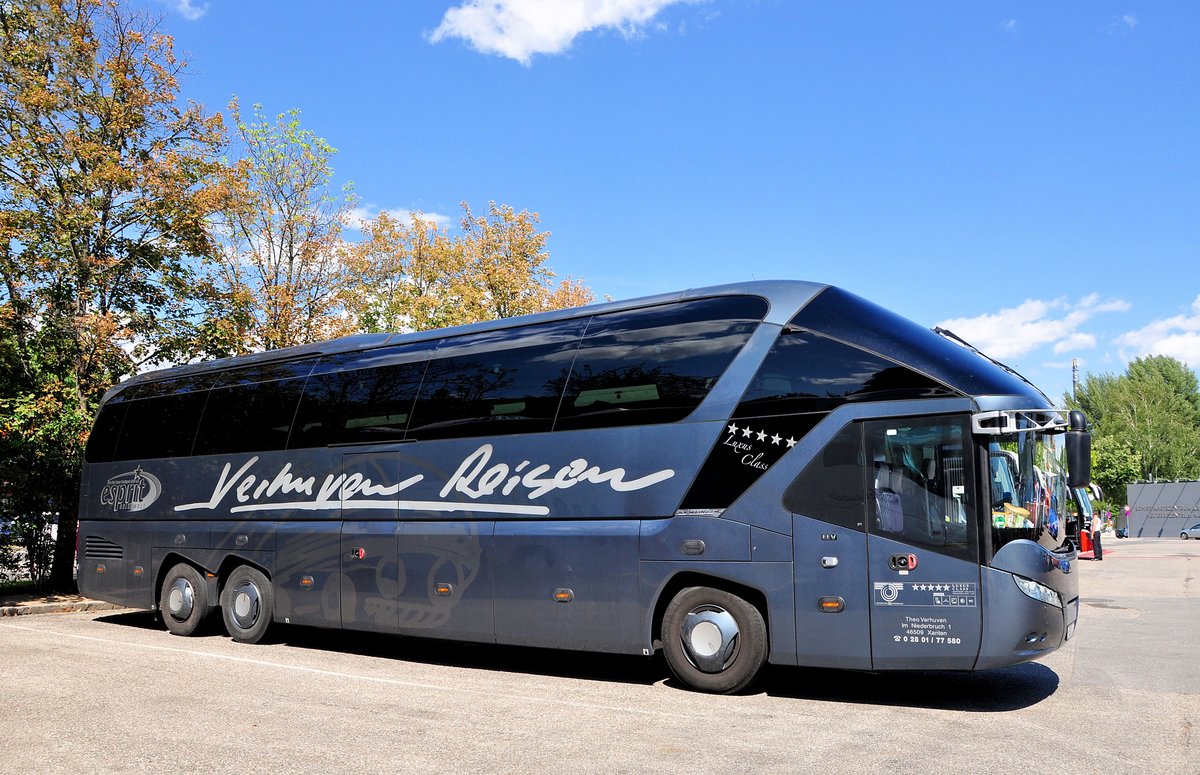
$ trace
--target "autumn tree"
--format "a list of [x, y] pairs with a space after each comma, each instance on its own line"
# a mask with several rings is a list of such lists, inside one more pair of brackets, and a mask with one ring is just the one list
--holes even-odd
[[462, 202], [462, 225], [466, 283], [476, 292], [469, 301], [476, 319], [501, 318], [591, 303], [594, 296], [582, 283], [571, 278], [555, 283], [555, 273], [545, 264], [549, 256], [545, 249], [550, 233], [536, 231], [541, 218], [537, 214], [490, 202], [487, 216], [473, 214], [467, 203]]
[[487, 216], [476, 216], [464, 201], [459, 233], [453, 236], [419, 214], [412, 214], [407, 225], [383, 213], [363, 226], [364, 240], [349, 249], [348, 265], [351, 270], [347, 307], [363, 331], [402, 331], [434, 328], [583, 305], [595, 300], [593, 293], [573, 277], [559, 282], [547, 263], [549, 232], [538, 231], [539, 215], [490, 202]]
[[61, 519], [53, 571], [56, 584], [69, 583], [72, 573], [81, 450], [98, 398], [119, 376], [177, 354], [193, 310], [187, 297], [189, 261], [209, 251], [206, 220], [226, 196], [217, 155], [224, 140], [221, 118], [204, 115], [202, 107], [178, 101], [178, 78], [186, 66], [174, 54], [172, 38], [159, 32], [156, 19], [111, 0], [55, 0], [42, 3], [0, 3], [0, 347], [6, 372], [0, 388], [0, 480], [27, 484], [20, 497], [0, 500], [2, 510], [58, 512]]
[[301, 126], [296, 109], [268, 119], [257, 104], [249, 121], [243, 120], [236, 97], [229, 106], [239, 158], [233, 165], [237, 193], [212, 224], [219, 250], [206, 266], [204, 280], [196, 289], [208, 302], [196, 349], [203, 354], [234, 355], [324, 340], [350, 331], [341, 306], [346, 286], [342, 234], [354, 198], [349, 190], [333, 191], [331, 159], [337, 152], [327, 141]]
[[462, 244], [420, 213], [409, 214], [407, 223], [382, 211], [378, 216], [362, 225], [363, 240], [345, 249], [349, 280], [345, 294], [346, 307], [362, 332], [392, 332], [433, 329], [471, 322], [471, 311], [464, 303], [463, 292], [465, 283]]

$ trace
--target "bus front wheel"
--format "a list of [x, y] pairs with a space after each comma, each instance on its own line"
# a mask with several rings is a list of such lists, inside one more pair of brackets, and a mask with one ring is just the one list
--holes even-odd
[[704, 587], [690, 587], [682, 590], [674, 597], [664, 613], [662, 628], [662, 640], [666, 661], [676, 678], [691, 688], [712, 693], [735, 693], [748, 687], [757, 677], [767, 658], [767, 629], [760, 611], [746, 600], [726, 591]]
[[273, 614], [273, 590], [270, 582], [264, 574], [254, 568], [243, 565], [233, 570], [224, 584], [221, 595], [222, 616], [228, 633], [236, 641], [247, 643], [258, 643], [265, 637], [270, 626]]
[[187, 636], [193, 634], [207, 616], [209, 608], [207, 585], [201, 573], [191, 565], [180, 563], [172, 567], [164, 577], [160, 595], [159, 607], [164, 624], [169, 631], [176, 635]]

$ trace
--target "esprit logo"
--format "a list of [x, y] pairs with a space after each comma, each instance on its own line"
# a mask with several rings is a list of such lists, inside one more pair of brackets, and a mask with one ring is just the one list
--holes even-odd
[[139, 468], [133, 471], [120, 474], [109, 479], [100, 494], [101, 505], [110, 506], [113, 511], [140, 511], [146, 509], [158, 499], [162, 490], [161, 482], [153, 475]]

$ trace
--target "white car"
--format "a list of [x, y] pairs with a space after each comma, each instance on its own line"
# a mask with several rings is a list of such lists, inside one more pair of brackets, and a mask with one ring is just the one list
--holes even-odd
[[1196, 538], [1200, 539], [1200, 523], [1192, 526], [1181, 531], [1180, 536], [1181, 539]]

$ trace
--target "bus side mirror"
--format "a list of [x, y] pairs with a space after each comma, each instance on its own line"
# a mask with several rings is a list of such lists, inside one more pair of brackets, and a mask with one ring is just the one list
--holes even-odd
[[1066, 435], [1066, 450], [1068, 470], [1068, 485], [1071, 489], [1089, 486], [1091, 478], [1091, 437], [1086, 428], [1086, 419], [1082, 412], [1073, 409], [1069, 414], [1069, 428]]

